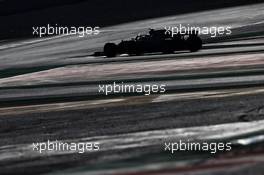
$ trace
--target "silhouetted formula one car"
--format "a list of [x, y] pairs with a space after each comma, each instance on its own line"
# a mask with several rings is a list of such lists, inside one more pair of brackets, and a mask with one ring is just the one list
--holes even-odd
[[122, 41], [118, 44], [112, 43], [106, 43], [104, 47], [104, 52], [103, 54], [108, 57], [115, 57], [115, 56], [120, 54], [137, 55], [141, 55], [145, 53], [153, 53], [160, 52], [165, 54], [172, 53], [175, 51], [186, 50], [188, 50], [192, 52], [196, 52], [202, 48], [202, 40], [201, 40], [196, 31], [185, 34], [178, 34], [172, 35], [164, 29], [158, 30], [150, 29], [149, 34], [145, 35], [140, 35], [135, 38], [126, 41]]

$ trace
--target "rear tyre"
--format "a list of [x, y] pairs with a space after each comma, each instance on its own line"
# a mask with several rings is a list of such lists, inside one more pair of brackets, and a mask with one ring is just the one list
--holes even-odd
[[104, 50], [104, 54], [108, 57], [115, 57], [117, 54], [117, 45], [114, 43], [107, 43], [106, 45], [105, 43]]
[[164, 54], [170, 54], [174, 53], [175, 49], [174, 46], [175, 48], [174, 43], [175, 42], [170, 41], [166, 41], [161, 45], [163, 45], [162, 52]]

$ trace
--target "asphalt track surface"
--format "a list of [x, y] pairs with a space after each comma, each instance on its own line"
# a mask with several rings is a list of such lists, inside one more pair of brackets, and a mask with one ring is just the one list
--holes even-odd
[[[263, 149], [264, 83], [264, 40], [263, 36], [264, 18], [264, 4], [252, 5], [149, 20], [115, 26], [103, 29], [101, 35], [82, 38], [75, 36], [61, 36], [45, 39], [39, 39], [15, 42], [0, 45], [0, 72], [1, 70], [0, 89], [0, 174], [161, 174], [263, 174], [264, 153]], [[126, 56], [111, 58], [97, 57], [91, 56], [94, 51], [100, 50], [106, 41], [116, 41], [133, 36], [151, 27], [156, 28], [175, 25], [180, 23], [207, 26], [217, 25], [232, 26], [233, 35], [214, 38], [203, 36], [205, 43], [204, 47], [201, 51], [196, 53], [180, 52], [168, 55], [156, 54], [130, 57]], [[215, 154], [199, 152], [178, 152], [174, 154], [164, 151], [164, 142], [169, 141], [175, 142], [186, 139], [197, 142], [230, 142], [234, 145], [232, 151]], [[101, 142], [100, 151], [88, 152], [84, 154], [79, 154], [75, 152], [45, 152], [41, 154], [33, 150], [32, 143], [42, 142], [59, 140], [66, 142]], [[98, 86], [104, 84], [111, 84], [115, 82], [123, 82], [129, 84], [166, 84], [166, 90], [165, 94], [155, 94], [149, 95], [130, 93], [117, 93], [106, 96], [98, 91]]]

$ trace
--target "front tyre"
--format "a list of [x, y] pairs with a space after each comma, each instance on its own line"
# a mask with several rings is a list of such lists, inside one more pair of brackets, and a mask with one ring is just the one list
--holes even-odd
[[192, 52], [196, 52], [202, 48], [202, 41], [200, 37], [194, 36], [195, 37], [190, 37], [187, 39], [187, 43], [188, 49]]
[[104, 47], [104, 54], [108, 57], [115, 57], [117, 54], [117, 45], [114, 43], [106, 43]]

